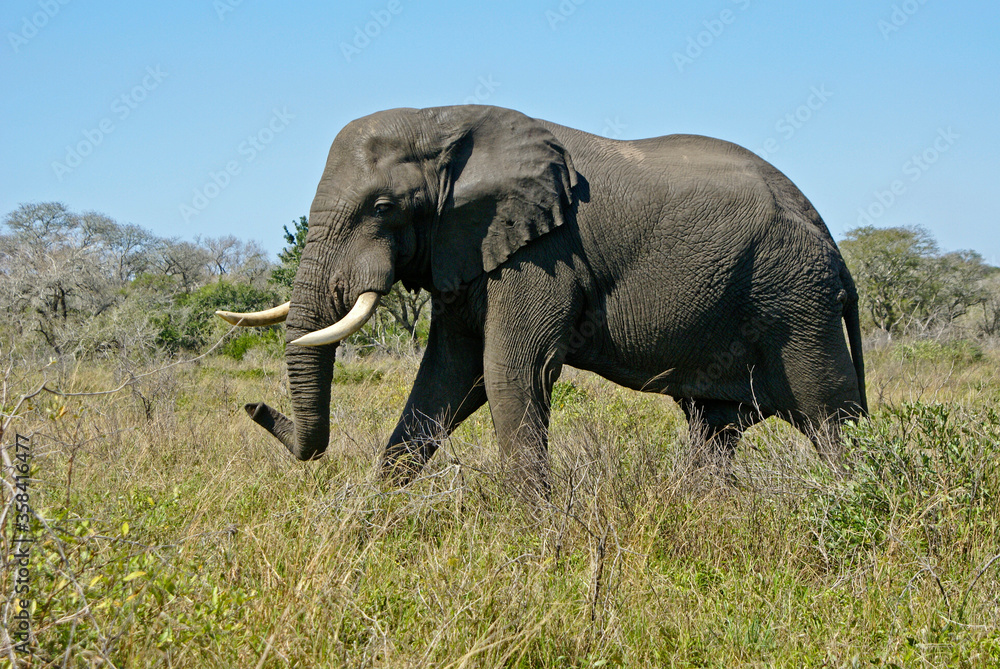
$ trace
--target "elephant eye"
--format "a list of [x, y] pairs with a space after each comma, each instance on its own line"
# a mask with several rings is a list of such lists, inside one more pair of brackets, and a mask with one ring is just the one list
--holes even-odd
[[385, 215], [392, 211], [393, 207], [394, 207], [393, 203], [385, 201], [380, 201], [375, 204], [374, 208], [377, 215]]

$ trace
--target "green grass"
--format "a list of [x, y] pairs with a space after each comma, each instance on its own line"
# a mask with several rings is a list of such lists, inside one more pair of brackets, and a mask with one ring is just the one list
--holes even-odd
[[[373, 479], [374, 464], [408, 394], [418, 360], [370, 357], [338, 367], [331, 416], [332, 444], [322, 461], [299, 464], [241, 411], [243, 403], [262, 400], [290, 412], [281, 362], [265, 356], [217, 357], [142, 378], [134, 390], [89, 399], [39, 395], [13, 426], [32, 437], [34, 476], [30, 501], [46, 524], [33, 523], [34, 666], [65, 666], [274, 667], [467, 667], [1000, 666], [1000, 558], [1000, 434], [998, 359], [995, 352], [905, 354], [890, 348], [869, 355], [873, 420], [853, 427], [841, 477], [821, 463], [806, 439], [772, 420], [750, 430], [734, 461], [735, 488], [693, 465], [682, 416], [670, 399], [627, 391], [587, 374], [567, 369], [555, 390], [551, 453], [555, 485], [551, 503], [533, 504], [507, 489], [487, 410], [478, 411], [445, 443], [421, 479], [403, 491], [383, 488]], [[114, 367], [45, 370], [64, 390], [89, 391], [118, 385]], [[41, 377], [10, 375], [11, 387], [26, 388]], [[7, 594], [14, 588], [9, 569], [0, 585]]]

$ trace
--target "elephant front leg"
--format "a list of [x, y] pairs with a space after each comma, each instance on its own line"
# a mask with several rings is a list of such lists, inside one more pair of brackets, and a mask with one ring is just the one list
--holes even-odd
[[427, 346], [411, 392], [399, 421], [384, 451], [381, 464], [381, 477], [400, 485], [408, 484], [420, 471], [437, 449], [440, 441], [446, 437], [465, 419], [485, 403], [487, 397], [482, 383], [483, 377], [482, 339], [446, 324], [443, 318], [432, 322]]
[[548, 454], [548, 434], [551, 392], [561, 370], [561, 363], [552, 356], [543, 356], [530, 362], [516, 362], [506, 355], [494, 356], [487, 355], [485, 374], [486, 389], [504, 468], [510, 482], [522, 491], [548, 497], [550, 490]]
[[557, 268], [554, 276], [539, 265], [528, 265], [508, 277], [501, 277], [490, 285], [491, 308], [485, 324], [484, 345], [484, 373], [485, 385], [503, 464], [511, 483], [523, 492], [549, 497], [548, 435], [551, 395], [568, 351], [572, 349], [575, 321], [581, 311], [582, 299], [573, 274], [562, 265]]

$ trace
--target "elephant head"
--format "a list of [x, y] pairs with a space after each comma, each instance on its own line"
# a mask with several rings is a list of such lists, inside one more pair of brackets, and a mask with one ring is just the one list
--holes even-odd
[[381, 112], [351, 122], [335, 138], [310, 211], [308, 235], [289, 303], [258, 314], [218, 313], [233, 324], [258, 325], [287, 320], [286, 359], [295, 423], [265, 404], [247, 404], [246, 411], [302, 461], [319, 457], [328, 445], [330, 392], [337, 342], [361, 327], [396, 281], [430, 290], [436, 299], [493, 270], [525, 244], [564, 223], [577, 177], [567, 152], [544, 125], [517, 112], [483, 105], [426, 109], [400, 109]]

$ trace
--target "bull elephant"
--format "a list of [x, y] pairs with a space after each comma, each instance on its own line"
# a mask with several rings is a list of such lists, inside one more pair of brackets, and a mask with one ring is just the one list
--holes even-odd
[[302, 461], [319, 457], [328, 445], [330, 392], [337, 342], [361, 327], [396, 281], [431, 292], [432, 314], [428, 342], [407, 403], [382, 455], [382, 473], [402, 484], [411, 479], [433, 454], [440, 440], [487, 401], [504, 461], [523, 462], [544, 481], [551, 391], [563, 365], [591, 371], [628, 388], [671, 395], [682, 405], [693, 430], [704, 433], [720, 452], [731, 452], [743, 430], [768, 416], [779, 416], [814, 439], [820, 429], [867, 413], [856, 288], [833, 238], [809, 200], [776, 168], [738, 145], [701, 136], [679, 135], [618, 142], [488, 105], [386, 110], [351, 122], [335, 137], [310, 210], [308, 235], [289, 303], [258, 314], [219, 313], [230, 322], [253, 326], [287, 320], [286, 361], [295, 422], [264, 403], [246, 404], [246, 411]]

